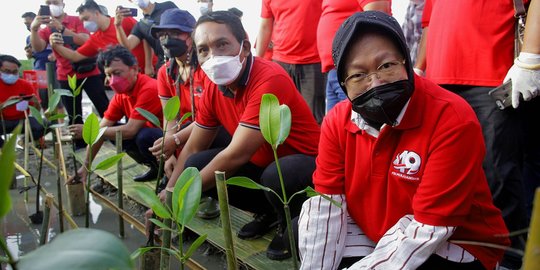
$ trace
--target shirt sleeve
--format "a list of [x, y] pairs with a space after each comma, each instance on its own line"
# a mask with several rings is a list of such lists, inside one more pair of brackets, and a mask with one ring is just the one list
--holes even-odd
[[164, 65], [159, 69], [158, 73], [157, 84], [158, 90], [158, 94], [160, 98], [161, 99], [165, 99], [165, 100], [170, 98], [174, 96], [173, 95], [174, 91], [171, 91], [171, 87], [175, 86], [171, 84], [172, 82], [169, 77], [167, 73], [167, 69], [168, 65]]
[[341, 208], [333, 204], [328, 200], [320, 196], [316, 196], [309, 199], [304, 202], [299, 218], [298, 231], [298, 245], [301, 262], [300, 270], [315, 269], [337, 269], [342, 258], [345, 245], [345, 239], [347, 231], [346, 212], [346, 203], [344, 194], [337, 195], [329, 195], [330, 198], [341, 204]]
[[424, 9], [422, 14], [422, 18], [421, 22], [422, 28], [428, 27], [429, 25], [432, 9], [432, 4], [433, 6], [432, 0], [426, 0], [425, 3]]
[[93, 57], [97, 55], [99, 51], [99, 47], [96, 43], [95, 39], [97, 38], [97, 34], [95, 33], [91, 35], [90, 36], [86, 42], [77, 49], [77, 52], [87, 57]]
[[131, 32], [131, 35], [133, 35], [137, 37], [142, 40], [143, 38], [143, 34], [141, 28], [141, 22], [137, 22], [133, 28]]
[[196, 118], [196, 124], [200, 127], [206, 129], [214, 129], [221, 125], [220, 123], [215, 115], [215, 111], [212, 108], [212, 101], [214, 94], [220, 94], [218, 89], [216, 85], [214, 84], [206, 77], [203, 82], [203, 89], [202, 96], [199, 102], [199, 106], [196, 115], [195, 120]]
[[[137, 99], [132, 111], [130, 113], [130, 119], [142, 120], [146, 121], [147, 119], [136, 110], [136, 108], [141, 108], [150, 112], [157, 116], [161, 110], [161, 104], [158, 102], [156, 102], [155, 91], [145, 91], [144, 92], [142, 88], [139, 92]], [[162, 120], [162, 116], [159, 116], [158, 119]]]
[[123, 109], [121, 105], [121, 101], [119, 95], [114, 95], [108, 105], [107, 109], [104, 114], [104, 118], [114, 122], [119, 121], [125, 114], [123, 113]]
[[386, 233], [379, 241], [374, 251], [370, 254], [350, 267], [349, 270], [370, 269], [416, 269], [426, 261], [438, 248], [442, 244], [446, 242], [455, 231], [457, 227], [443, 226], [432, 226], [421, 223], [415, 220], [412, 215], [407, 215], [402, 218], [391, 228]]
[[262, 1], [261, 14], [261, 18], [273, 18], [274, 16], [271, 9], [270, 4], [270, 0], [264, 0]]

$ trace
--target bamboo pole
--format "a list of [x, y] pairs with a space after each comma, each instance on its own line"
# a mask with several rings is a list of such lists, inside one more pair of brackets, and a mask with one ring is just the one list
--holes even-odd
[[[59, 153], [61, 146], [62, 145], [57, 142], [56, 141], [54, 150], [54, 155], [56, 158], [58, 164], [57, 165], [56, 171], [57, 177], [57, 192], [59, 208], [59, 222], [60, 232], [64, 232], [64, 223], [63, 214], [64, 210], [62, 198], [62, 188], [60, 168], [61, 166], [59, 157]], [[64, 183], [65, 185], [65, 180]]]
[[216, 187], [218, 196], [220, 211], [220, 217], [222, 225], [225, 242], [225, 247], [227, 262], [227, 269], [231, 270], [238, 269], [235, 252], [232, 231], [228, 201], [228, 196], [226, 184], [225, 180], [225, 172], [215, 171]]
[[54, 197], [51, 193], [47, 193], [45, 197], [44, 217], [42, 225], [41, 233], [40, 238], [40, 245], [43, 245], [47, 243], [48, 236], [48, 232], [50, 227], [50, 217], [51, 209], [53, 206]]
[[540, 265], [540, 188], [537, 188], [535, 194], [534, 204], [532, 216], [530, 225], [529, 230], [529, 234], [526, 246], [524, 258], [523, 263], [524, 261], [523, 270], [532, 270], [537, 269]]
[[[118, 189], [117, 193], [118, 199], [118, 208], [122, 210], [123, 210], [123, 168], [122, 159], [120, 159], [117, 164], [117, 183]], [[119, 129], [116, 132], [116, 148], [117, 154], [123, 153], [122, 152], [122, 133]], [[118, 215], [119, 219], [119, 233], [120, 237], [124, 238], [125, 237], [124, 226], [124, 221], [121, 215]]]
[[[163, 239], [160, 260], [160, 269], [162, 270], [166, 270], [170, 269], [170, 256], [166, 249], [170, 249], [171, 245], [171, 231], [167, 230], [163, 230]], [[168, 208], [172, 210], [172, 190], [168, 189], [166, 189], [166, 200], [165, 202]], [[164, 219], [163, 221], [166, 226], [170, 228], [172, 224], [172, 219]], [[184, 244], [181, 241], [180, 245]]]

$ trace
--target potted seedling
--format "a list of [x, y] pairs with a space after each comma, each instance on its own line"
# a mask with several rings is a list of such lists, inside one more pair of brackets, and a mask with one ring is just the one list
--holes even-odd
[[[158, 247], [146, 247], [140, 248], [131, 255], [133, 259], [150, 250], [157, 249], [162, 249], [162, 256], [168, 257], [169, 254], [174, 256], [180, 261], [182, 270], [186, 261], [191, 257], [193, 253], [206, 239], [206, 235], [202, 235], [197, 238], [185, 252], [183, 246], [183, 233], [187, 225], [193, 218], [199, 206], [202, 187], [202, 180], [199, 172], [196, 168], [190, 167], [185, 169], [178, 179], [171, 194], [169, 190], [167, 191], [168, 203], [163, 204], [153, 190], [143, 186], [136, 187], [137, 192], [143, 200], [154, 212], [156, 216], [164, 220], [171, 220], [176, 226], [179, 239], [178, 251], [166, 246]], [[164, 232], [169, 232], [169, 237], [174, 228], [159, 220], [153, 218], [149, 220]], [[159, 269], [169, 269], [169, 263], [168, 259], [163, 259]]]

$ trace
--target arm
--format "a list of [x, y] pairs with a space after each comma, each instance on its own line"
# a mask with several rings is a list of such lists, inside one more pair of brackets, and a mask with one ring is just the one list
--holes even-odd
[[53, 33], [50, 37], [50, 42], [52, 46], [53, 50], [54, 50], [63, 57], [67, 59], [72, 62], [78, 62], [87, 58], [89, 58], [87, 56], [83, 55], [76, 51], [71, 49], [64, 46], [63, 39], [60, 33]]
[[[145, 68], [144, 73], [149, 76], [154, 78], [155, 72], [153, 64], [153, 58], [154, 54], [153, 50], [150, 46], [146, 40], [143, 40], [143, 45], [145, 61]], [[131, 38], [134, 35], [130, 35]]]
[[540, 0], [532, 0], [528, 9], [527, 22], [525, 30], [524, 42], [522, 52], [526, 52], [531, 53], [540, 54]]
[[256, 56], [261, 57], [264, 55], [269, 44], [271, 39], [273, 28], [273, 18], [262, 18], [261, 21], [258, 36], [256, 42]]
[[40, 52], [46, 49], [47, 45], [47, 42], [39, 36], [39, 31], [41, 24], [45, 24], [49, 22], [50, 21], [49, 16], [43, 16], [37, 15], [39, 16], [36, 16], [32, 23], [30, 27], [31, 31], [30, 40], [31, 45], [34, 52]]
[[414, 67], [414, 70], [417, 75], [424, 76], [424, 72], [426, 67], [426, 45], [427, 41], [428, 27], [424, 27], [422, 30], [422, 35], [418, 46], [418, 50], [417, 54], [416, 63]]
[[83, 44], [89, 39], [90, 35], [86, 33], [78, 33], [74, 32], [67, 28], [65, 28], [63, 35], [73, 36], [74, 43], [79, 46]]
[[347, 231], [346, 214], [347, 205], [343, 195], [328, 195], [334, 200], [342, 204], [341, 209], [320, 196], [313, 197], [304, 202], [299, 218], [298, 227], [298, 246], [301, 262], [300, 270], [313, 269], [337, 269], [342, 258], [345, 245], [345, 239]]
[[116, 36], [119, 43], [126, 48], [131, 51], [134, 48], [139, 44], [141, 40], [136, 36], [132, 35], [127, 36], [122, 25], [123, 20], [125, 15], [130, 14], [130, 13], [129, 9], [122, 9], [118, 8], [116, 11], [115, 23], [114, 24], [116, 31]]
[[390, 1], [384, 0], [380, 0], [382, 1], [377, 1], [366, 4], [363, 8], [364, 11], [373, 10], [381, 11], [387, 13], [387, 14], [391, 14], [391, 5]]

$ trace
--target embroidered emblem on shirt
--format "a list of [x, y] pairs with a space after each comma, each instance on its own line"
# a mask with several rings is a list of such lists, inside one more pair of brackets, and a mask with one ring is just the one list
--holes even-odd
[[403, 178], [410, 180], [419, 180], [419, 177], [413, 176], [419, 172], [421, 164], [421, 158], [417, 153], [410, 151], [405, 150], [400, 154], [398, 154], [393, 162], [394, 168], [397, 172], [393, 171], [392, 174], [397, 176]]

